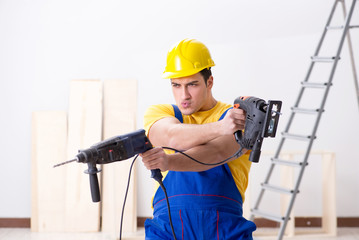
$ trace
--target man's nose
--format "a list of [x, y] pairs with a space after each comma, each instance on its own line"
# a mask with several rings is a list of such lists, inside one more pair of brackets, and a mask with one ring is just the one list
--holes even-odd
[[187, 87], [185, 85], [182, 89], [182, 99], [189, 99], [190, 98], [190, 94]]

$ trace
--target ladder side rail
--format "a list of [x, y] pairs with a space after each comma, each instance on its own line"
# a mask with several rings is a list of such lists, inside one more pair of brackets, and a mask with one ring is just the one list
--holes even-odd
[[[301, 181], [304, 174], [305, 165], [307, 163], [312, 146], [313, 145], [314, 137], [318, 128], [319, 124], [323, 111], [324, 107], [329, 91], [331, 84], [328, 84], [326, 88], [320, 109], [321, 111], [318, 112], [318, 116], [311, 136], [310, 142], [303, 161], [304, 164], [299, 173], [297, 181], [295, 185], [292, 197], [286, 212], [285, 219], [281, 226], [278, 237], [278, 240], [281, 240], [284, 234], [285, 229], [288, 221], [289, 216], [293, 207], [297, 192], [298, 192]], [[343, 33], [340, 42], [332, 68], [328, 83], [332, 82], [337, 65], [344, 41], [348, 31], [350, 22], [356, 2], [358, 0], [353, 0], [349, 13], [346, 18]]]
[[315, 55], [313, 56], [317, 56], [318, 55], [322, 45], [328, 29], [327, 28], [330, 24], [334, 15], [334, 13], [336, 9], [338, 2], [342, 0], [333, 0], [335, 1], [331, 10], [330, 14], [328, 18], [324, 29], [319, 42], [317, 47], [315, 51]]
[[[262, 186], [261, 189], [256, 201], [256, 202], [253, 209], [258, 210], [258, 208], [264, 195], [265, 190]], [[265, 182], [266, 183], [268, 183], [271, 175], [272, 175], [272, 173], [274, 169], [275, 164], [273, 163], [271, 163], [271, 165], [266, 177]], [[250, 216], [250, 220], [253, 221], [254, 219], [254, 214], [251, 214]]]
[[[295, 202], [296, 196], [299, 192], [299, 187], [304, 174], [304, 171], [307, 164], [311, 149], [315, 138], [314, 139], [314, 135], [312, 135], [307, 149], [304, 157], [303, 164], [299, 172], [296, 183], [294, 187], [294, 189], [288, 205], [287, 210], [285, 214], [283, 223], [281, 224], [280, 229], [278, 235], [278, 240], [282, 240], [283, 235], [284, 235], [287, 224], [290, 217], [291, 212]], [[318, 113], [321, 114], [323, 113]]]
[[[263, 188], [262, 187], [258, 196], [255, 204], [253, 209], [258, 210], [258, 208], [264, 195], [265, 189]], [[275, 165], [276, 164], [272, 162], [270, 166], [269, 170], [265, 178], [264, 182], [265, 184], [269, 183], [269, 180], [273, 172]], [[285, 139], [286, 138], [282, 137], [278, 147], [275, 154], [275, 158], [278, 158], [280, 154], [282, 146], [283, 146]], [[250, 220], [252, 221], [254, 220], [254, 216], [252, 213], [250, 216]]]
[[[327, 26], [329, 26], [331, 22], [339, 0], [334, 0], [334, 3], [324, 29], [322, 33], [319, 42], [315, 50], [314, 56], [318, 55], [319, 52], [324, 41], [327, 31]], [[259, 206], [264, 195], [265, 189], [261, 188], [261, 190], [254, 206], [254, 209], [258, 209]], [[285, 129], [286, 130], [283, 131], [288, 132], [293, 121], [295, 114], [296, 113], [292, 111]], [[276, 164], [272, 163], [268, 172], [265, 179], [264, 183], [268, 183], [271, 176], [273, 172], [275, 165]], [[304, 83], [305, 82], [307, 82], [310, 76], [315, 63], [314, 61], [311, 61], [309, 68], [305, 77]], [[302, 86], [299, 94], [297, 98], [295, 103], [295, 107], [298, 107], [303, 94], [305, 89], [306, 88]], [[285, 140], [285, 137], [282, 137], [281, 141], [275, 155], [275, 158], [278, 158], [280, 152]], [[250, 220], [254, 220], [254, 216], [252, 213], [250, 216]]]
[[[269, 183], [269, 179], [270, 179], [274, 169], [275, 165], [275, 164], [273, 161], [270, 166], [269, 170], [265, 178], [264, 182], [265, 184]], [[255, 206], [254, 204], [254, 209], [257, 210], [264, 195], [265, 189], [263, 188], [261, 188], [261, 190], [256, 201]], [[275, 153], [274, 158], [279, 158], [280, 153], [283, 146], [284, 145], [285, 137], [282, 137], [280, 141], [279, 145]], [[250, 220], [254, 221], [254, 216], [252, 213], [250, 216]], [[289, 128], [289, 125], [291, 124], [287, 124], [286, 132]], [[294, 113], [291, 114], [294, 115]], [[290, 117], [293, 118], [293, 116]]]
[[[334, 0], [334, 3], [328, 18], [326, 24], [322, 33], [318, 44], [315, 50], [314, 55], [314, 57], [318, 55], [320, 51], [325, 38], [326, 34], [328, 30], [327, 28], [330, 24], [332, 20], [335, 11], [339, 0]], [[294, 107], [298, 107], [302, 97], [304, 93], [305, 88], [306, 87], [302, 86], [294, 105]], [[315, 63], [314, 61], [311, 61], [309, 68], [304, 79], [304, 82], [308, 82], [309, 79]], [[288, 132], [293, 121], [296, 112], [292, 112], [290, 116], [287, 124], [284, 132]]]
[[325, 103], [327, 99], [329, 92], [334, 76], [336, 69], [344, 43], [346, 37], [349, 30], [349, 26], [350, 22], [355, 6], [357, 0], [353, 0], [350, 10], [347, 16], [346, 15], [345, 25], [343, 31], [337, 51], [330, 75], [329, 77], [328, 84], [326, 87], [322, 101], [319, 109], [318, 116], [316, 120], [314, 128], [312, 133], [312, 137], [315, 136], [322, 114], [324, 110]]
[[[349, 27], [350, 21], [352, 17], [355, 6], [357, 0], [352, 0], [352, 4], [349, 11], [348, 15], [346, 16], [345, 23], [343, 31], [337, 51], [333, 65], [330, 75], [327, 88], [326, 88], [324, 96], [324, 100], [325, 100], [326, 100], [329, 90], [329, 88], [332, 82], [337, 65], [338, 61], [340, 58], [340, 56], [345, 39], [349, 31]], [[323, 109], [325, 102], [325, 101], [323, 101], [320, 110], [324, 110]], [[340, 0], [342, 1], [344, 0]]]
[[[353, 48], [351, 38], [350, 32], [348, 29], [347, 36], [347, 40], [349, 52], [351, 64], [354, 81], [355, 90], [357, 98], [358, 107], [359, 109], [359, 91], [358, 76], [357, 74], [355, 61], [353, 52]], [[343, 0], [342, 5], [344, 19], [347, 15], [346, 6], [345, 7], [345, 3]], [[351, 26], [348, 27], [351, 28]]]
[[[337, 65], [341, 52], [344, 42], [346, 36], [349, 28], [349, 25], [355, 5], [355, 4], [357, 0], [353, 0], [353, 2], [349, 13], [346, 18], [345, 25], [340, 42], [332, 68], [329, 79], [328, 83], [332, 83], [332, 82]], [[310, 141], [303, 161], [303, 165], [304, 167], [307, 163], [308, 159], [315, 137], [321, 118], [324, 109], [325, 103], [327, 99], [331, 85], [332, 84], [328, 84], [325, 91], [317, 118], [312, 132]], [[305, 168], [303, 167], [300, 172], [297, 183], [294, 189], [294, 192], [297, 192], [299, 189], [299, 187], [302, 176], [301, 172], [303, 172]]]
[[344, 41], [347, 35], [347, 33], [349, 29], [349, 25], [352, 15], [355, 4], [357, 0], [353, 0], [353, 2], [349, 13], [346, 18], [345, 23], [345, 24], [338, 48], [329, 77], [328, 84], [326, 87], [322, 101], [319, 110], [317, 119], [312, 133], [312, 137], [315, 136], [324, 108], [329, 92], [334, 76], [340, 56], [344, 43]]
[[[320, 51], [326, 35], [328, 30], [327, 28], [330, 24], [331, 22], [335, 11], [339, 0], [334, 0], [334, 3], [328, 18], [323, 31], [320, 38], [319, 42], [315, 50], [314, 55], [315, 56], [317, 56], [318, 55]], [[315, 63], [314, 61], [311, 61], [309, 68], [306, 75], [304, 79], [304, 82], [308, 82], [309, 79]], [[294, 106], [294, 107], [298, 107], [302, 96], [304, 92], [305, 87], [302, 87], [299, 94]], [[289, 121], [290, 122], [292, 122], [292, 115]], [[290, 128], [286, 129], [289, 130], [289, 129]], [[294, 113], [293, 116], [294, 118]]]
[[356, 70], [354, 58], [353, 54], [353, 50], [351, 40], [350, 35], [348, 35], [348, 46], [350, 50], [350, 56], [352, 69], [354, 81], [356, 96], [357, 98], [358, 108], [359, 110], [359, 87], [358, 78]]

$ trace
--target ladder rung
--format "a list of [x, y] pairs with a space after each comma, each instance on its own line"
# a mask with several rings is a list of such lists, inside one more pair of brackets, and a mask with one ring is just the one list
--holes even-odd
[[268, 219], [281, 223], [283, 222], [285, 218], [281, 216], [274, 215], [263, 211], [255, 210], [257, 209], [252, 209], [251, 211], [253, 215], [262, 217]]
[[[299, 162], [284, 160], [276, 158], [271, 158], [271, 159], [273, 163], [281, 165], [285, 165], [295, 167], [300, 167], [304, 164], [301, 162]], [[309, 163], [305, 164], [308, 165], [308, 164]]]
[[296, 113], [314, 114], [316, 114], [320, 112], [320, 109], [309, 109], [294, 107], [292, 107], [291, 110]]
[[[339, 30], [344, 28], [344, 26], [342, 25], [340, 26], [327, 26], [326, 29], [329, 30], [335, 30], [339, 29]], [[353, 28], [359, 28], [359, 25], [350, 25], [349, 27], [350, 29]]]
[[[281, 187], [268, 184], [264, 183], [262, 183], [262, 188], [266, 189], [267, 190], [278, 192], [286, 194], [291, 194], [295, 191], [294, 190]], [[297, 193], [299, 192], [298, 190]]]
[[343, 24], [342, 26], [327, 26], [326, 29], [328, 30], [332, 30], [343, 29], [344, 28]]
[[301, 82], [301, 83], [303, 87], [314, 88], [325, 88], [329, 85], [329, 86], [333, 85], [331, 83], [329, 84], [327, 82], [323, 83], [315, 82]]
[[[313, 56], [311, 57], [312, 61], [317, 62], [333, 62], [337, 59], [336, 58], [335, 56], [331, 57], [325, 57]], [[341, 57], [338, 57], [338, 61], [340, 58]]]
[[[309, 141], [311, 138], [311, 136], [302, 135], [292, 134], [284, 132], [283, 131], [282, 136], [286, 138], [298, 140]], [[317, 138], [315, 137], [315, 135], [313, 139]]]

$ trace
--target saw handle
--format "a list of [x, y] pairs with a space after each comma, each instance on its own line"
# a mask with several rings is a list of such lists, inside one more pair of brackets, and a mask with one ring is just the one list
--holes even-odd
[[234, 135], [237, 142], [237, 143], [241, 143], [242, 141], [242, 136], [243, 138], [242, 132], [243, 131], [239, 130], [235, 132]]
[[[240, 130], [239, 130], [234, 133], [234, 135], [236, 140], [238, 144], [242, 143], [243, 137], [243, 132]], [[240, 108], [240, 100], [247, 98], [248, 97], [243, 98], [245, 97], [240, 97], [236, 99], [234, 103], [233, 108], [238, 109]], [[246, 110], [246, 105], [243, 104], [242, 108], [245, 112]]]

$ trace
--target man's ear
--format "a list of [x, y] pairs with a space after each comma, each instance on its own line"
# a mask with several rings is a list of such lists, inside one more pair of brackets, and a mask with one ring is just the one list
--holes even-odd
[[212, 75], [208, 78], [207, 82], [207, 86], [210, 90], [213, 86], [213, 76]]

